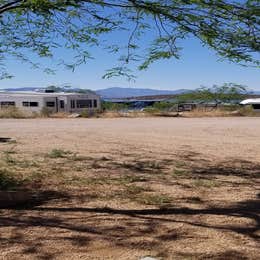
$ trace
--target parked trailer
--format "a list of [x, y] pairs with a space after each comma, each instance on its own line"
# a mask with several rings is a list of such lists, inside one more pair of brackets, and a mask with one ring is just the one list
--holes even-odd
[[94, 111], [95, 110], [99, 110], [101, 107], [101, 100], [99, 96], [92, 92], [86, 94], [74, 93], [67, 93], [59, 92], [55, 93], [27, 92], [0, 92], [0, 109], [8, 107], [16, 107], [21, 110], [27, 112], [33, 112], [40, 113], [45, 107], [49, 111], [54, 113], [56, 112], [79, 113], [86, 110]]

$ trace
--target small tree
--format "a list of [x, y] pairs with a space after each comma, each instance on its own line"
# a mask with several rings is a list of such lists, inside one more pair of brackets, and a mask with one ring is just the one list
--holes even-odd
[[223, 103], [229, 103], [233, 102], [238, 103], [238, 101], [241, 101], [248, 92], [247, 87], [245, 86], [233, 83], [224, 83], [226, 84], [220, 86], [216, 85], [210, 88], [208, 87], [202, 87], [194, 91], [189, 92], [181, 95], [177, 98], [179, 102], [213, 102], [217, 105]]

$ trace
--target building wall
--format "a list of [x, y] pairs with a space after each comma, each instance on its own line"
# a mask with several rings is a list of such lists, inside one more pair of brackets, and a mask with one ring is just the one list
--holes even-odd
[[[16, 96], [2, 96], [0, 95], [0, 108], [4, 107], [1, 105], [3, 101], [4, 102], [15, 102], [15, 107], [16, 107], [21, 110], [27, 112], [37, 112], [37, 113], [41, 112], [42, 109], [44, 105], [44, 101], [43, 97], [36, 97], [38, 96], [33, 97], [29, 97], [25, 96], [26, 97]], [[32, 105], [31, 103], [35, 103], [35, 102], [39, 105], [37, 106], [29, 106]], [[25, 106], [25, 101], [28, 105], [28, 106]]]
[[[66, 111], [67, 112], [74, 113], [79, 112], [79, 113], [85, 110], [91, 110], [93, 111], [101, 109], [101, 101], [99, 96], [95, 95], [87, 95], [84, 94], [80, 95], [67, 96], [65, 101]], [[88, 107], [78, 107], [77, 104], [79, 100], [91, 100], [91, 105]], [[94, 107], [94, 100], [96, 100], [96, 107]], [[74, 102], [74, 108], [72, 105], [71, 107], [73, 100]]]

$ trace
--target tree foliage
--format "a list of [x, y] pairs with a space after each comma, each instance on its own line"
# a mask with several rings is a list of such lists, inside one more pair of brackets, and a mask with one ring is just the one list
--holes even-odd
[[191, 102], [195, 101], [200, 102], [213, 102], [217, 104], [222, 103], [238, 102], [245, 98], [245, 95], [249, 93], [246, 86], [241, 85], [232, 83], [224, 83], [226, 84], [220, 86], [216, 85], [212, 87], [202, 87], [194, 91], [189, 92], [181, 95], [178, 97], [178, 101], [181, 102], [187, 102], [187, 101]]
[[[72, 51], [74, 58], [68, 61], [61, 59], [56, 62], [74, 70], [79, 65], [92, 58], [90, 51], [93, 47], [104, 48], [113, 53], [118, 53], [119, 64], [107, 72], [106, 77], [117, 75], [131, 75], [129, 68], [129, 63], [139, 61], [139, 69], [146, 69], [150, 64], [159, 59], [180, 58], [181, 40], [190, 37], [195, 37], [203, 44], [213, 49], [222, 58], [245, 65], [259, 66], [260, 62], [258, 56], [260, 49], [260, 0], [162, 0], [158, 1], [152, 0], [23, 0], [0, 0], [0, 74], [2, 78], [8, 76], [5, 66], [5, 60], [12, 56], [23, 61], [30, 62], [33, 67], [40, 67], [39, 63], [33, 63], [32, 52], [41, 57], [53, 58], [56, 48], [66, 48]], [[105, 35], [109, 33], [115, 36], [113, 40], [107, 41]], [[124, 44], [117, 40], [118, 35], [122, 35]], [[52, 71], [46, 68], [46, 72]]]

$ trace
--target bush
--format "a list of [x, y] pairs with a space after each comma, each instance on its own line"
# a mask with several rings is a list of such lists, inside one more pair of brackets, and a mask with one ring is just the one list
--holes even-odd
[[104, 101], [103, 103], [102, 101], [102, 108], [103, 110], [114, 111], [119, 111], [124, 109], [128, 109], [128, 105], [127, 104], [119, 103], [108, 102]]
[[30, 116], [27, 116], [21, 111], [16, 107], [8, 107], [4, 108], [1, 108], [0, 111], [0, 118], [25, 118]]
[[50, 158], [66, 158], [67, 156], [72, 154], [72, 152], [70, 151], [68, 151], [60, 149], [53, 149], [47, 156]]
[[16, 178], [12, 173], [6, 170], [0, 169], [0, 190], [12, 190], [19, 186], [21, 183], [21, 181]]
[[155, 109], [162, 111], [168, 110], [172, 108], [174, 105], [175, 104], [171, 102], [167, 102], [163, 101], [161, 102], [155, 102], [152, 107]]
[[41, 115], [44, 117], [49, 117], [53, 112], [50, 108], [44, 107], [43, 107], [41, 111]]
[[260, 112], [256, 112], [253, 108], [252, 106], [242, 106], [244, 107], [240, 107], [239, 112], [242, 116], [260, 116]]

